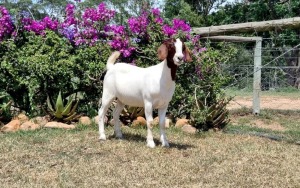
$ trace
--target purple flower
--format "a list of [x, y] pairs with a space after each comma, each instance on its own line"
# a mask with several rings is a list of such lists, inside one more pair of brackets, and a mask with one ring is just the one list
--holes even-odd
[[173, 28], [167, 25], [164, 25], [162, 29], [163, 29], [164, 34], [168, 36], [169, 37], [170, 37], [178, 32]]
[[176, 34], [180, 33], [184, 33], [186, 38], [190, 39], [190, 34], [191, 28], [187, 23], [186, 25], [185, 21], [178, 19], [174, 18], [176, 19], [173, 19], [173, 26], [165, 25], [163, 27], [163, 33], [169, 37], [171, 37]]
[[39, 21], [33, 20], [29, 18], [23, 18], [21, 22], [23, 25], [25, 30], [30, 32], [31, 31], [35, 33], [35, 34], [42, 35], [46, 32], [43, 32], [47, 29], [52, 30], [57, 30], [58, 26], [58, 21], [54, 20], [56, 21], [51, 20], [51, 18], [47, 17], [46, 16], [43, 20]]
[[101, 2], [97, 8], [97, 9], [90, 8], [86, 9], [82, 16], [83, 20], [85, 26], [91, 26], [96, 22], [103, 21], [107, 21], [114, 17], [115, 13], [115, 11], [107, 9], [105, 3]]
[[164, 24], [163, 23], [163, 18], [159, 17], [155, 18], [154, 21], [160, 25]]
[[200, 36], [201, 35], [195, 35], [192, 39], [192, 44], [195, 45], [199, 42]]
[[20, 12], [20, 16], [23, 18], [29, 18], [30, 17], [30, 13], [28, 11], [24, 11], [24, 10]]
[[160, 10], [158, 8], [154, 8], [151, 10], [152, 14], [156, 17], [159, 17], [160, 15]]
[[71, 4], [67, 4], [66, 9], [65, 9], [67, 17], [70, 16], [74, 16], [75, 10], [75, 5]]
[[65, 27], [60, 30], [60, 33], [64, 36], [71, 42], [74, 40], [74, 36], [76, 32], [76, 28], [73, 26], [68, 26], [70, 27]]
[[139, 34], [146, 33], [148, 24], [149, 24], [148, 16], [147, 13], [143, 13], [140, 17], [132, 17], [128, 19], [128, 24], [131, 31], [132, 32], [135, 34]]
[[108, 25], [104, 27], [104, 31], [107, 32], [112, 32], [116, 35], [124, 35], [125, 33], [125, 28], [124, 26], [116, 25]]
[[0, 41], [2, 41], [5, 37], [10, 35], [12, 34], [14, 30], [14, 26], [11, 18], [9, 13], [5, 7], [0, 6]]
[[43, 20], [45, 27], [51, 30], [57, 30], [58, 26], [58, 21], [57, 20], [53, 21], [52, 21], [50, 17], [46, 16]]
[[176, 19], [177, 18], [173, 19], [173, 28], [176, 30], [182, 30], [184, 32], [189, 32], [191, 31], [191, 27], [187, 24], [186, 24], [184, 20]]
[[204, 46], [203, 48], [201, 48], [197, 51], [200, 53], [201, 53], [207, 50]]
[[127, 57], [131, 56], [131, 55], [135, 50], [135, 48], [134, 47], [130, 47], [129, 39], [126, 37], [115, 36], [111, 42], [109, 43], [112, 48], [116, 50], [118, 50], [122, 53], [123, 57]]

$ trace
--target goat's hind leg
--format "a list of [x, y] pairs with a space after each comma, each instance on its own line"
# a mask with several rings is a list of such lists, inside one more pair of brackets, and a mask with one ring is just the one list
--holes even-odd
[[121, 102], [118, 100], [117, 99], [117, 103], [113, 113], [114, 125], [115, 134], [116, 138], [120, 139], [124, 138], [123, 137], [120, 126], [120, 122], [119, 118], [120, 114], [122, 111], [125, 105]]
[[99, 140], [106, 140], [106, 138], [104, 126], [104, 117], [110, 105], [114, 99], [116, 97], [107, 94], [106, 95], [104, 91], [102, 98], [102, 103], [100, 108], [98, 112], [99, 118]]
[[165, 119], [167, 108], [167, 107], [159, 109], [158, 110], [159, 119], [160, 133], [160, 140], [162, 144], [163, 147], [169, 147], [169, 144], [166, 137], [165, 128], [165, 121], [166, 123]]

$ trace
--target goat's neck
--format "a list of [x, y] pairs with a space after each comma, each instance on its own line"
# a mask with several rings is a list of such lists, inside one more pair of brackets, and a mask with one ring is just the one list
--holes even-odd
[[159, 71], [161, 75], [160, 76], [161, 81], [165, 82], [164, 83], [164, 85], [171, 85], [169, 84], [173, 85], [175, 80], [175, 77], [176, 69], [174, 66], [172, 70], [170, 67], [169, 67], [167, 59], [166, 59], [160, 63], [160, 67], [161, 71]]
[[171, 77], [174, 82], [176, 78], [176, 71], [178, 66], [176, 65], [175, 64], [173, 59], [168, 57], [166, 60], [167, 61], [167, 65], [171, 72]]

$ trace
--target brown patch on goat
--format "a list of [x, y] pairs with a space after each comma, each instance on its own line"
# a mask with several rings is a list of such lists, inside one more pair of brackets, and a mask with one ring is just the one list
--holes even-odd
[[[161, 46], [159, 47], [157, 52], [158, 54], [158, 59], [162, 61], [165, 59], [167, 59], [167, 65], [171, 70], [171, 76], [173, 81], [175, 81], [176, 75], [176, 71], [178, 66], [175, 64], [173, 58], [176, 52], [175, 48], [175, 44], [173, 44], [177, 41], [174, 39], [167, 39], [169, 40], [165, 40]], [[191, 58], [189, 49], [187, 48], [183, 42], [182, 42], [183, 44], [182, 49], [183, 47], [183, 52], [185, 59], [185, 61], [190, 62], [192, 61], [192, 58]]]
[[192, 62], [192, 58], [191, 57], [189, 48], [183, 43], [183, 52], [185, 59], [186, 62]]

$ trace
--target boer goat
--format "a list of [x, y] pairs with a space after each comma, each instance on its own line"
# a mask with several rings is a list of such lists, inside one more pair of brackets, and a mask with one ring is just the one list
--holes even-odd
[[142, 68], [124, 63], [120, 63], [114, 64], [116, 60], [119, 56], [120, 52], [116, 51], [109, 57], [106, 66], [107, 72], [104, 78], [103, 87], [102, 104], [99, 110], [99, 128], [100, 140], [106, 140], [104, 128], [104, 116], [113, 100], [117, 98], [117, 103], [113, 113], [115, 137], [122, 138], [122, 133], [120, 127], [119, 115], [124, 107], [126, 105], [138, 107], [144, 107], [147, 124], [147, 146], [151, 148], [155, 148], [155, 144], [153, 140], [152, 129], [153, 116], [152, 113], [153, 109], [158, 109], [160, 130], [160, 139], [162, 143], [162, 146], [168, 147], [169, 145], [165, 133], [165, 118], [168, 105], [173, 95], [175, 88], [175, 76], [177, 67], [182, 64], [184, 60], [190, 63], [191, 57], [188, 49], [180, 39], [167, 39], [158, 49], [158, 57], [161, 63], [147, 68]]

